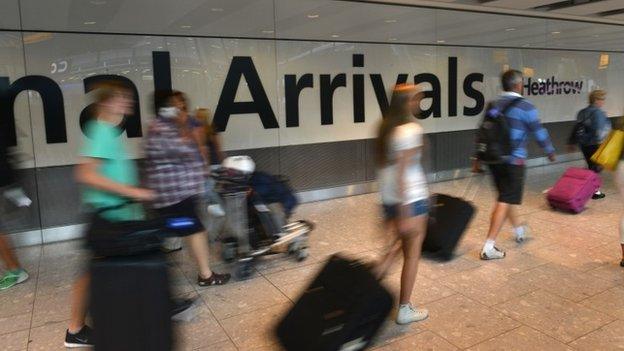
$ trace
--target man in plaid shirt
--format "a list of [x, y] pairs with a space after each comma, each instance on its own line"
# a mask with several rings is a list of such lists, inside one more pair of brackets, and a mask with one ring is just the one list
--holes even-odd
[[150, 125], [145, 148], [147, 160], [146, 170], [147, 186], [156, 192], [156, 198], [152, 205], [163, 218], [191, 220], [192, 225], [176, 231], [179, 236], [185, 236], [198, 265], [199, 271], [197, 282], [201, 286], [226, 284], [230, 278], [230, 274], [218, 274], [212, 271], [209, 266], [207, 234], [198, 214], [199, 200], [204, 191], [205, 178], [207, 168], [194, 135], [195, 130], [200, 126], [195, 120], [188, 115], [186, 97], [181, 92], [156, 92], [155, 97], [157, 115]]
[[181, 129], [189, 129], [193, 126], [180, 126], [176, 120], [161, 116], [157, 116], [150, 126], [147, 139], [146, 150], [148, 161], [146, 170], [148, 186], [157, 192], [157, 196], [152, 205], [156, 208], [162, 208], [176, 204], [193, 197], [203, 195], [204, 189], [206, 168], [197, 144], [188, 131], [181, 131]]

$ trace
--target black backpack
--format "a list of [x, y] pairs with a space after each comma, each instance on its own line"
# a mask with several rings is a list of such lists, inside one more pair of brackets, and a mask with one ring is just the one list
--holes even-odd
[[591, 140], [596, 133], [591, 127], [589, 123], [593, 114], [593, 112], [590, 116], [583, 119], [579, 121], [577, 121], [573, 129], [570, 137], [567, 144], [573, 145], [577, 144], [584, 145], [588, 145]]
[[477, 159], [486, 164], [496, 164], [505, 162], [510, 156], [512, 152], [511, 138], [510, 129], [507, 118], [506, 113], [519, 102], [524, 98], [519, 97], [514, 99], [501, 110], [496, 107], [492, 102], [487, 107], [481, 124], [477, 132], [476, 141], [476, 155]]

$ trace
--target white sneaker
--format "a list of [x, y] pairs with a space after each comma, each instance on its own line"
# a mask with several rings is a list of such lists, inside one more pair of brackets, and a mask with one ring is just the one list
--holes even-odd
[[517, 243], [521, 243], [525, 241], [529, 234], [530, 228], [525, 224], [521, 225], [521, 227], [522, 228], [523, 228], [522, 232], [520, 233], [514, 231], [514, 234], [515, 240]]
[[415, 322], [422, 321], [428, 318], [428, 311], [425, 309], [416, 309], [410, 304], [405, 305], [400, 305], [399, 308], [396, 321], [397, 324], [404, 325], [409, 324]]
[[481, 252], [480, 258], [483, 260], [487, 260], [500, 259], [504, 258], [506, 255], [506, 253], [496, 247], [493, 248], [493, 249], [486, 251], [485, 250]]

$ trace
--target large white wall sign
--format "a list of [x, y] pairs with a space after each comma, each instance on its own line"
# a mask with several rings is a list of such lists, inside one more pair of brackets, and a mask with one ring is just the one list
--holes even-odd
[[[82, 136], [78, 120], [80, 113], [90, 102], [89, 95], [85, 94], [83, 80], [96, 75], [118, 75], [129, 79], [137, 86], [144, 130], [153, 115], [150, 98], [154, 88], [153, 51], [169, 52], [172, 88], [187, 92], [193, 105], [217, 110], [228, 73], [232, 69], [231, 84], [237, 83], [235, 103], [253, 101], [250, 89], [263, 90], [268, 99], [268, 105], [280, 128], [266, 127], [257, 113], [231, 114], [223, 137], [226, 149], [234, 150], [372, 138], [381, 114], [379, 96], [381, 86], [386, 91], [402, 76], [411, 83], [417, 76], [426, 81], [420, 86], [433, 94], [423, 101], [423, 109], [440, 108], [421, 121], [427, 133], [474, 129], [481, 115], [466, 116], [465, 109], [475, 108], [481, 95], [486, 101], [494, 98], [500, 89], [499, 74], [505, 67], [524, 70], [531, 78], [526, 95], [538, 106], [543, 122], [572, 121], [577, 110], [585, 106], [588, 90], [598, 87], [608, 90], [611, 97], [607, 105], [609, 115], [621, 115], [617, 97], [624, 96], [624, 58], [622, 54], [609, 54], [607, 66], [600, 66], [602, 53], [595, 52], [562, 51], [379, 44], [146, 36], [32, 33], [41, 39], [26, 43], [23, 57], [21, 43], [16, 33], [6, 33], [1, 38], [6, 44], [0, 50], [4, 64], [0, 66], [0, 76], [7, 77], [11, 83], [26, 75], [50, 77], [61, 88], [67, 128], [67, 143], [50, 143], [46, 138], [42, 101], [38, 93], [30, 93], [30, 120], [28, 116], [27, 92], [20, 93], [15, 104], [15, 113], [23, 152], [32, 156], [35, 145], [37, 166], [51, 166], [75, 163]], [[254, 68], [261, 85], [248, 86], [248, 70], [237, 76], [232, 62], [235, 57], [243, 61], [245, 69]], [[308, 82], [298, 95], [286, 92], [286, 81], [299, 82], [303, 76]], [[292, 120], [293, 101], [298, 100], [298, 126], [288, 123], [286, 112], [290, 98]], [[329, 117], [327, 107], [321, 114], [322, 94], [334, 106]], [[130, 143], [139, 157], [141, 138], [131, 138]], [[365, 111], [359, 121], [353, 108], [361, 110]], [[353, 99], [359, 88], [364, 98]], [[28, 134], [31, 122], [33, 131], [32, 143]], [[331, 82], [338, 86], [332, 92], [328, 88]], [[222, 113], [228, 114], [229, 108], [222, 106]]]

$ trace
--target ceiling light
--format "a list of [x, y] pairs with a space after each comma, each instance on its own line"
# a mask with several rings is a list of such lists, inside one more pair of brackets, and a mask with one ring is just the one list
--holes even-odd
[[189, 29], [193, 27], [189, 25], [183, 25], [179, 27], [183, 29]]
[[387, 23], [395, 23], [399, 22], [395, 19], [388, 19], [383, 22]]
[[330, 36], [333, 38], [337, 38], [341, 36], [340, 35], [334, 34]]
[[445, 43], [445, 40], [437, 40], [437, 43]]
[[162, 46], [158, 46], [157, 49], [163, 49], [163, 47]]
[[559, 31], [555, 31], [551, 32], [551, 34], [556, 35], [562, 33]]
[[262, 33], [267, 34], [272, 34], [275, 32], [272, 30], [263, 30]]
[[106, 1], [104, 0], [91, 0], [90, 3], [94, 5], [105, 5], [106, 3]]
[[317, 14], [308, 14], [307, 17], [311, 19], [315, 19], [321, 17]]
[[531, 45], [529, 44], [523, 44], [522, 47], [528, 47]]
[[87, 25], [92, 25], [97, 23], [94, 21], [87, 21], [82, 24]]
[[509, 31], [514, 31], [517, 29], [515, 28], [506, 28], [505, 31], [511, 32]]
[[190, 70], [187, 69], [183, 70], [183, 72], [188, 73], [189, 71]]
[[211, 11], [214, 12], [222, 12], [225, 10], [222, 8], [211, 8]]
[[392, 41], [397, 41], [397, 38], [390, 38], [387, 40]]

